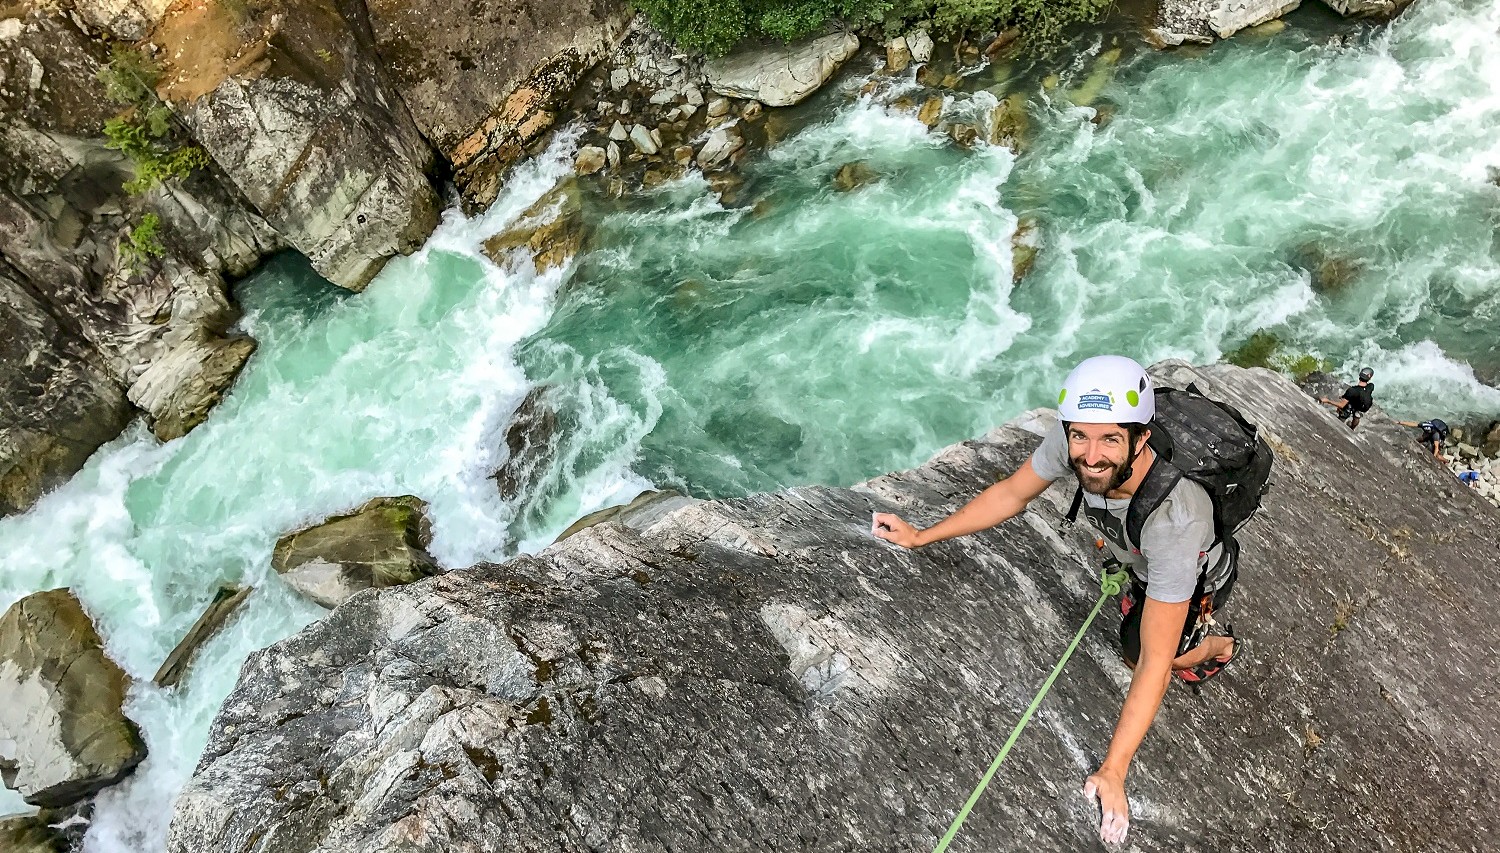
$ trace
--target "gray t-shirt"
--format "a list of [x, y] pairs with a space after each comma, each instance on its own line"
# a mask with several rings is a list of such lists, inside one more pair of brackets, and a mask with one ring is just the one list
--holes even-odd
[[[1128, 566], [1137, 579], [1146, 586], [1149, 597], [1170, 604], [1191, 599], [1201, 574], [1213, 566], [1206, 589], [1217, 589], [1229, 569], [1220, 546], [1214, 544], [1213, 506], [1209, 494], [1198, 484], [1183, 477], [1156, 510], [1145, 520], [1138, 549], [1131, 547], [1124, 528], [1129, 499], [1110, 499], [1083, 492], [1085, 513], [1102, 536], [1115, 559]], [[1048, 433], [1030, 459], [1034, 471], [1047, 482], [1073, 476], [1064, 429], [1060, 421]]]

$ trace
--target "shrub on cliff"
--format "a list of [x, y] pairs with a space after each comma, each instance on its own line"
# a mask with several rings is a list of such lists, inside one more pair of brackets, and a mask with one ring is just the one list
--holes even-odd
[[208, 165], [209, 159], [204, 151], [196, 146], [171, 147], [168, 142], [171, 131], [171, 111], [156, 96], [154, 88], [160, 76], [160, 68], [154, 61], [138, 50], [116, 44], [109, 63], [98, 71], [98, 79], [104, 84], [107, 97], [127, 108], [122, 114], [105, 122], [103, 129], [107, 147], [123, 152], [132, 162], [136, 176], [123, 187], [128, 194], [135, 195], [146, 192], [164, 180], [185, 177], [194, 170]]
[[1108, 0], [637, 0], [636, 4], [662, 32], [683, 48], [721, 56], [744, 39], [766, 37], [788, 42], [813, 34], [835, 19], [854, 26], [882, 25], [889, 30], [897, 30], [909, 23], [929, 20], [936, 33], [951, 36], [1018, 25], [1032, 44], [1055, 44], [1069, 25], [1095, 20], [1109, 4]]

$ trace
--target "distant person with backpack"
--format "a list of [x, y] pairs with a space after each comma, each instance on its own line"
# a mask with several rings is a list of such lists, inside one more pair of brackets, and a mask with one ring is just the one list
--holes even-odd
[[[1020, 468], [932, 527], [920, 531], [892, 513], [875, 514], [875, 536], [910, 549], [991, 528], [1015, 516], [1055, 481], [1071, 474], [1079, 485], [1069, 517], [1075, 517], [1080, 502], [1110, 549], [1109, 565], [1129, 570], [1131, 587], [1122, 603], [1121, 643], [1126, 660], [1135, 672], [1106, 757], [1084, 789], [1101, 803], [1101, 839], [1111, 843], [1125, 839], [1129, 814], [1124, 781], [1129, 766], [1158, 709], [1174, 673], [1186, 681], [1201, 682], [1214, 677], [1236, 658], [1241, 645], [1227, 629], [1219, 631], [1213, 618], [1225, 602], [1236, 580], [1238, 547], [1230, 534], [1256, 508], [1271, 466], [1270, 449], [1234, 411], [1190, 392], [1156, 389], [1139, 363], [1119, 355], [1087, 358], [1066, 377], [1059, 400], [1061, 420]], [[1172, 463], [1172, 440], [1160, 419], [1187, 413], [1194, 429], [1180, 429], [1177, 459], [1213, 460], [1217, 445], [1241, 450], [1240, 463], [1252, 467], [1241, 488], [1225, 487], [1220, 506], [1199, 481]], [[1171, 412], [1159, 410], [1158, 403], [1170, 404]]]
[[1419, 440], [1422, 445], [1432, 451], [1432, 455], [1441, 462], [1447, 463], [1448, 459], [1442, 452], [1449, 433], [1449, 426], [1441, 418], [1435, 418], [1421, 422], [1397, 421], [1398, 425], [1422, 429], [1422, 435]]
[[1374, 384], [1371, 380], [1373, 376], [1373, 369], [1366, 367], [1359, 372], [1357, 384], [1348, 386], [1339, 400], [1335, 401], [1325, 397], [1320, 397], [1320, 402], [1335, 407], [1339, 420], [1347, 420], [1349, 428], [1353, 430], [1357, 427], [1363, 414], [1369, 411], [1373, 403]]

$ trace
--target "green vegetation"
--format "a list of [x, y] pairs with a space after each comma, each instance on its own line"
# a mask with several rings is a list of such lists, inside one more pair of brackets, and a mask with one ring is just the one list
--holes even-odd
[[109, 63], [98, 71], [98, 78], [104, 86], [107, 97], [127, 108], [121, 115], [106, 121], [103, 129], [107, 147], [122, 152], [132, 161], [136, 176], [123, 187], [130, 196], [144, 193], [165, 180], [186, 177], [195, 169], [208, 165], [209, 157], [197, 146], [171, 147], [167, 140], [172, 129], [171, 112], [154, 94], [161, 71], [160, 66], [142, 52], [117, 44], [113, 49]]
[[638, 0], [637, 5], [655, 25], [682, 47], [721, 56], [745, 38], [768, 37], [788, 41], [814, 34], [832, 19], [856, 26], [881, 26], [892, 31], [909, 22], [929, 22], [937, 35], [956, 36], [1017, 25], [1032, 45], [1055, 45], [1068, 25], [1095, 20], [1109, 5], [1108, 0]]
[[156, 213], [146, 213], [136, 226], [132, 228], [120, 245], [120, 254], [127, 268], [133, 272], [138, 270], [148, 259], [164, 256], [165, 248], [160, 240], [160, 231], [161, 221]]
[[133, 106], [145, 106], [157, 103], [154, 91], [161, 74], [161, 67], [150, 57], [141, 51], [121, 44], [112, 46], [110, 61], [98, 71], [97, 78], [105, 87], [106, 97], [118, 104]]
[[1311, 373], [1319, 371], [1328, 372], [1333, 368], [1327, 361], [1306, 353], [1299, 354], [1283, 353], [1280, 339], [1273, 332], [1257, 331], [1244, 343], [1234, 350], [1225, 354], [1223, 361], [1244, 368], [1261, 367], [1287, 374], [1298, 382], [1304, 381]]

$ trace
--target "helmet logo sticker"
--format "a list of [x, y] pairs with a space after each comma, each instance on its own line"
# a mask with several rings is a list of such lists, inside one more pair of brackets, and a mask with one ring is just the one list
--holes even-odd
[[1114, 403], [1112, 394], [1105, 393], [1096, 388], [1088, 392], [1081, 394], [1076, 405], [1077, 409], [1082, 410], [1088, 409], [1108, 411], [1113, 411]]

